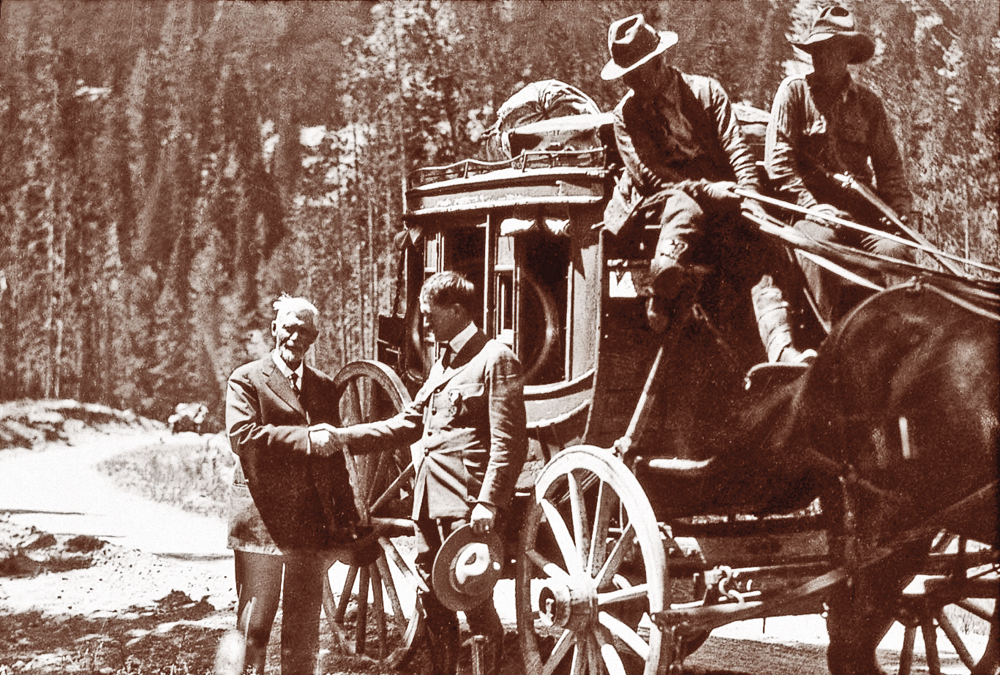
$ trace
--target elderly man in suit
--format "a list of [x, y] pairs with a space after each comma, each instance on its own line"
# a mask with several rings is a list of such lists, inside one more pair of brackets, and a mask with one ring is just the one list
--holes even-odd
[[[478, 297], [472, 284], [458, 273], [444, 272], [431, 276], [421, 288], [420, 307], [436, 340], [445, 346], [442, 357], [433, 366], [428, 378], [408, 408], [389, 420], [330, 430], [332, 444], [322, 451], [336, 453], [334, 446], [345, 443], [354, 454], [383, 450], [386, 443], [415, 444], [421, 458], [417, 469], [413, 513], [418, 544], [417, 564], [427, 580], [444, 538], [467, 522], [480, 535], [496, 528], [511, 498], [527, 453], [526, 415], [519, 361], [505, 344], [490, 339], [472, 323], [478, 307]], [[420, 598], [427, 618], [430, 653], [435, 673], [455, 674], [459, 644], [459, 628], [456, 613], [446, 608], [432, 593]], [[483, 663], [486, 675], [499, 673], [503, 631], [492, 597], [464, 614], [473, 632], [487, 637]]]
[[322, 553], [350, 541], [357, 515], [342, 455], [315, 456], [311, 446], [327, 441], [326, 432], [308, 429], [311, 424], [335, 422], [337, 409], [332, 378], [305, 364], [304, 357], [318, 335], [318, 310], [304, 299], [284, 295], [273, 304], [277, 314], [271, 326], [275, 349], [262, 359], [237, 368], [229, 378], [226, 405], [226, 424], [232, 448], [238, 459], [231, 493], [229, 547], [234, 549], [238, 608], [238, 628], [246, 637], [245, 663], [247, 671], [263, 674], [267, 644], [278, 603], [282, 599], [282, 674], [287, 675], [313, 675], [317, 665], [319, 618], [327, 564]]

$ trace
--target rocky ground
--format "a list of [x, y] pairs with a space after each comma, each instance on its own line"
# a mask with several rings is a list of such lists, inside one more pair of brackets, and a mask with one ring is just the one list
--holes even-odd
[[203, 673], [210, 669], [217, 641], [227, 625], [227, 617], [208, 601], [208, 596], [192, 598], [184, 589], [192, 585], [190, 567], [135, 550], [128, 550], [88, 535], [58, 536], [12, 523], [8, 514], [0, 517], [0, 608], [0, 673], [102, 673], [129, 672], [140, 663], [146, 673]]
[[[164, 425], [115, 411], [63, 401], [0, 405], [0, 675], [68, 673], [201, 675], [212, 672], [220, 638], [234, 626], [232, 560], [224, 545], [224, 523], [218, 490], [223, 452], [211, 435], [171, 435]], [[825, 632], [820, 616], [771, 618], [731, 625], [718, 629], [686, 663], [688, 675], [801, 675], [825, 673]], [[333, 655], [330, 631], [324, 631], [322, 672], [332, 675], [393, 672], [370, 664]], [[523, 675], [511, 606], [500, 610], [510, 628], [503, 675]], [[426, 669], [426, 654], [419, 652], [403, 674], [416, 675]], [[269, 650], [268, 673], [281, 672], [277, 648]], [[503, 579], [497, 593], [500, 602], [513, 591]], [[181, 466], [177, 456], [194, 454], [193, 468]], [[466, 651], [461, 672], [472, 672]], [[276, 624], [272, 644], [276, 647], [279, 632]]]

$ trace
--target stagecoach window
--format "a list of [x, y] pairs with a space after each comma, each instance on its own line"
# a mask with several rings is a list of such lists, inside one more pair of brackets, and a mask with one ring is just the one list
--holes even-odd
[[[555, 237], [546, 231], [535, 229], [504, 236], [498, 230], [503, 217], [490, 222], [471, 220], [446, 222], [438, 232], [425, 238], [423, 268], [424, 278], [443, 270], [458, 270], [483, 291], [484, 305], [480, 316], [484, 321], [477, 321], [487, 334], [509, 345], [531, 372], [530, 384], [546, 384], [562, 381], [565, 376], [565, 327], [562, 323], [567, 311], [567, 279], [570, 266], [570, 240], [564, 237]], [[435, 358], [433, 341], [425, 331], [423, 350], [429, 364]], [[487, 245], [487, 234], [493, 227], [493, 245]], [[484, 303], [488, 296], [493, 306], [487, 308]], [[493, 264], [485, 264], [487, 252]], [[488, 280], [483, 278], [488, 268], [490, 276]]]
[[437, 237], [428, 237], [425, 241], [425, 255], [424, 259], [425, 277], [434, 274], [438, 269], [438, 257], [439, 242]]
[[496, 284], [497, 310], [496, 315], [496, 331], [497, 339], [513, 348], [514, 344], [514, 287], [512, 270], [497, 273]]
[[515, 334], [516, 310], [514, 277], [515, 261], [515, 238], [510, 236], [499, 236], [497, 242], [496, 263], [494, 268], [495, 276], [495, 295], [496, 301], [495, 324], [494, 328], [497, 339], [515, 349]]

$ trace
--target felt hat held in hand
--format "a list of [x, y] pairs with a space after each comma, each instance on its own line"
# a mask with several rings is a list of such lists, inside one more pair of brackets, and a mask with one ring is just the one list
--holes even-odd
[[503, 544], [498, 534], [494, 532], [478, 535], [474, 533], [470, 525], [464, 525], [449, 536], [442, 545], [434, 561], [431, 580], [434, 591], [441, 603], [451, 611], [465, 611], [473, 608], [491, 598], [494, 586], [501, 575], [503, 564]]

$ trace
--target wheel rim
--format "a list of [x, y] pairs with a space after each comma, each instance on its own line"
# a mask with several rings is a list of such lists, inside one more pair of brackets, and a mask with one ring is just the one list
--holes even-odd
[[[908, 675], [912, 672], [928, 672], [935, 675], [945, 672], [959, 672], [971, 675], [994, 675], [1000, 665], [1000, 636], [997, 601], [1000, 579], [995, 563], [959, 569], [949, 574], [916, 577], [903, 593], [895, 619], [902, 629], [902, 642], [898, 666], [894, 671], [900, 675]], [[965, 553], [971, 556], [988, 550], [987, 546], [945, 533], [939, 536], [932, 549], [932, 553]]]
[[[356, 553], [332, 564], [328, 576], [323, 609], [331, 627], [333, 650], [338, 656], [365, 656], [395, 668], [412, 656], [422, 620], [417, 606], [416, 592], [421, 583], [413, 565], [414, 552], [412, 528], [404, 526], [410, 517], [414, 476], [409, 448], [388, 447], [385, 451], [356, 457], [346, 456], [361, 524], [376, 524], [376, 540], [361, 554]], [[372, 361], [358, 361], [343, 367], [334, 380], [341, 424], [345, 426], [388, 419], [410, 403], [410, 397], [398, 376], [384, 364]]]
[[671, 642], [649, 618], [665, 606], [666, 560], [655, 516], [636, 478], [606, 450], [588, 446], [579, 446], [560, 452], [540, 473], [521, 533], [515, 585], [518, 630], [527, 671], [533, 673], [625, 673], [641, 667], [647, 675], [656, 674], [660, 661], [670, 661]]

